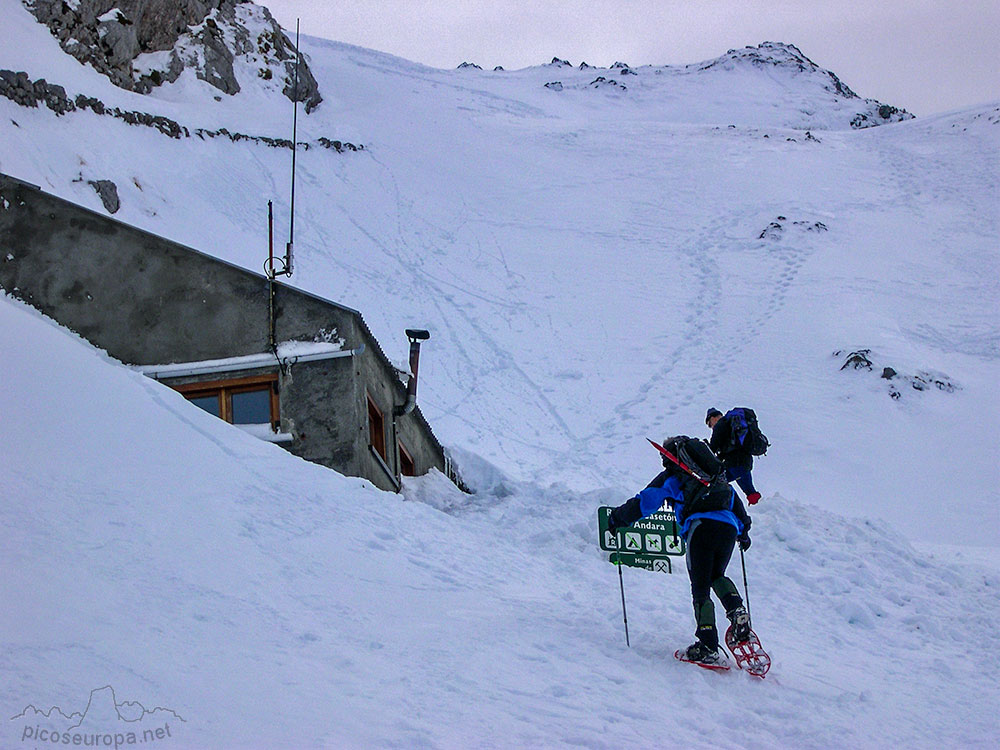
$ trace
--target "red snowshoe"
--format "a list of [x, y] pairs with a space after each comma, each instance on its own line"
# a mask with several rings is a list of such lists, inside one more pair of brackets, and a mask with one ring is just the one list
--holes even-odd
[[763, 678], [769, 670], [771, 663], [769, 655], [764, 651], [756, 634], [751, 629], [746, 640], [737, 642], [733, 634], [734, 628], [732, 624], [727, 630], [725, 637], [725, 643], [732, 654], [738, 667], [757, 677]]
[[694, 664], [702, 668], [714, 671], [727, 671], [731, 668], [729, 664], [722, 656], [718, 650], [712, 651], [699, 641], [685, 649], [675, 651], [674, 655], [677, 660], [684, 662]]

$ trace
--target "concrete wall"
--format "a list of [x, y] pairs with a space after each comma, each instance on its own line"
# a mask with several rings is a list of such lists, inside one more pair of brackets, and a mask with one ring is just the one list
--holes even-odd
[[365, 471], [359, 456], [367, 449], [366, 436], [363, 432], [367, 418], [356, 397], [355, 364], [353, 357], [295, 364], [287, 373], [279, 376], [281, 400], [282, 429], [297, 436], [295, 442], [288, 447], [290, 451], [307, 460], [336, 468], [344, 474], [371, 478], [380, 488], [394, 490], [394, 486], [373, 472]]
[[[0, 173], [0, 286], [126, 363], [144, 365], [190, 362], [259, 353], [269, 351], [268, 279], [262, 276], [70, 203]], [[400, 434], [417, 464], [417, 473], [445, 466], [444, 452], [418, 409], [402, 417], [392, 430], [393, 407], [406, 401], [403, 384], [358, 312], [275, 282], [275, 339], [313, 341], [335, 334], [348, 349], [364, 348], [358, 356], [295, 364], [278, 376], [282, 431], [294, 434], [294, 442], [283, 445], [291, 452], [344, 473], [368, 478], [383, 489], [396, 490], [399, 467], [394, 435]], [[370, 452], [366, 394], [370, 394], [386, 417], [387, 471]], [[226, 378], [218, 375], [169, 380], [173, 384]]]

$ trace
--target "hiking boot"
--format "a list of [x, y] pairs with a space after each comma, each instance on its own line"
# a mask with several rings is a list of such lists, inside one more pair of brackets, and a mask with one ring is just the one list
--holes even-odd
[[730, 621], [732, 625], [732, 637], [735, 642], [740, 643], [747, 641], [749, 639], [751, 630], [749, 614], [744, 606], [740, 605], [727, 613], [727, 617]]
[[721, 658], [718, 649], [712, 649], [703, 642], [699, 640], [684, 650], [684, 659], [696, 663], [711, 665], [720, 664]]

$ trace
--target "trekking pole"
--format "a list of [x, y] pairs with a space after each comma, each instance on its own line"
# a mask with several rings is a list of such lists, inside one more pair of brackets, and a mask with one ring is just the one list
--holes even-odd
[[[627, 620], [627, 615], [624, 590], [623, 581], [621, 552], [616, 552], [618, 562], [617, 564], [620, 582], [621, 595], [623, 611], [623, 618], [625, 633], [627, 647], [630, 647]], [[616, 533], [616, 540], [620, 538]], [[619, 550], [620, 548], [620, 541], [619, 543]]]
[[744, 551], [742, 547], [740, 547], [741, 557], [745, 598], [745, 606], [748, 616], [750, 615], [750, 605], [748, 592], [746, 568], [745, 563]]

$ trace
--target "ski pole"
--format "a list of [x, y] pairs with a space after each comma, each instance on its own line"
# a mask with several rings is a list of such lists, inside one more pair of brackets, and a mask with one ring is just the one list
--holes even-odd
[[744, 551], [742, 547], [740, 547], [742, 571], [743, 573], [743, 578], [745, 598], [745, 606], [748, 616], [750, 615], [750, 605], [748, 592], [746, 568], [745, 563]]
[[[625, 633], [627, 647], [631, 648], [630, 645], [627, 622], [627, 615], [624, 590], [623, 582], [622, 565], [621, 553], [616, 551], [618, 562], [617, 564], [620, 582], [621, 595], [623, 611], [623, 618]], [[620, 540], [620, 537], [616, 534], [616, 537]], [[620, 551], [620, 541], [619, 540], [619, 549]]]

